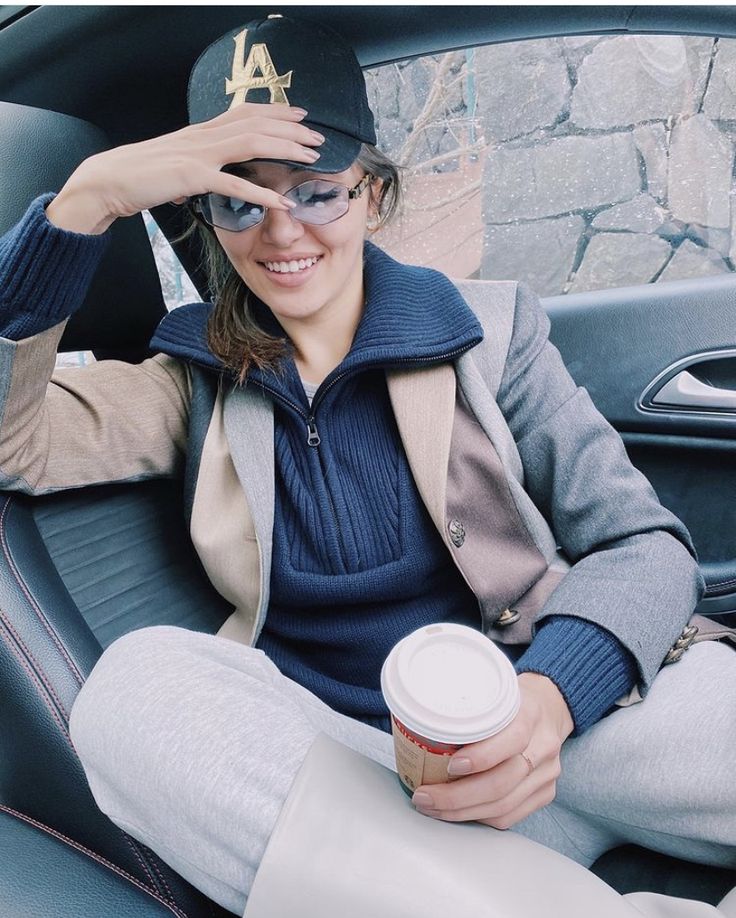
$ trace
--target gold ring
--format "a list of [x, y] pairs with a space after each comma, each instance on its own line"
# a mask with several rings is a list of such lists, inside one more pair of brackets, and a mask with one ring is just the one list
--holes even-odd
[[531, 775], [535, 767], [529, 756], [522, 752], [520, 754], [526, 763], [528, 770], [527, 776]]

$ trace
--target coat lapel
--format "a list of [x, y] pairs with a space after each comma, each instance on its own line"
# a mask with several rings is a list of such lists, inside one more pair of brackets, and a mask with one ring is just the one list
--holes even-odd
[[420, 494], [438, 530], [445, 536], [445, 512], [448, 465], [455, 407], [455, 373], [452, 363], [441, 363], [428, 368], [387, 371], [388, 390], [397, 424], [408, 461]]
[[[275, 498], [273, 410], [271, 401], [258, 386], [232, 388], [225, 396], [223, 418], [225, 436], [234, 468], [243, 490], [252, 519], [258, 550], [260, 572], [259, 599], [255, 615], [246, 615], [239, 609], [227, 621], [219, 633], [224, 636], [254, 644], [258, 638], [269, 602], [269, 595]], [[242, 542], [235, 547], [238, 552], [245, 553], [248, 547]], [[243, 592], [249, 592], [247, 585]]]
[[[260, 594], [259, 555], [253, 521], [243, 490], [235, 470], [223, 428], [223, 393], [217, 393], [202, 450], [190, 521], [191, 537], [209, 578], [217, 590], [236, 610], [220, 629], [220, 633], [248, 643], [254, 629]], [[232, 633], [234, 624], [238, 625], [237, 634]]]

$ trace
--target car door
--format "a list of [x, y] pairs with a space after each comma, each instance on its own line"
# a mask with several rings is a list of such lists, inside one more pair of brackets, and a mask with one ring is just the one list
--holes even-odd
[[621, 434], [633, 463], [649, 478], [661, 501], [687, 524], [696, 546], [708, 590], [697, 610], [734, 624], [736, 605], [736, 478], [734, 462], [736, 443], [736, 341], [734, 325], [736, 282], [731, 274], [639, 288], [635, 287], [551, 299], [546, 303], [553, 323], [552, 336], [576, 381], [587, 388], [597, 406]]
[[685, 35], [594, 35], [543, 39], [463, 49], [388, 65], [369, 72], [370, 101], [377, 115], [379, 143], [407, 167], [406, 205], [401, 222], [378, 232], [375, 240], [402, 260], [433, 266], [453, 276], [525, 280], [542, 296], [552, 322], [551, 336], [572, 374], [622, 436], [633, 462], [647, 475], [663, 503], [685, 521], [693, 536], [709, 589], [698, 611], [723, 615], [736, 611], [736, 474], [731, 470], [736, 433], [736, 237], [732, 233], [736, 39]]

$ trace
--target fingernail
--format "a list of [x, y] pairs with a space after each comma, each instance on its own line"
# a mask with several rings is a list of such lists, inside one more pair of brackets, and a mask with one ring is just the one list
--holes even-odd
[[321, 143], [323, 143], [326, 139], [323, 135], [316, 131], [310, 129], [310, 133], [314, 139]]
[[321, 154], [317, 151], [307, 147], [306, 151], [315, 162], [319, 157], [320, 159]]
[[427, 808], [434, 808], [434, 802], [431, 796], [424, 792], [418, 791], [413, 794], [412, 803], [416, 806]]
[[300, 107], [292, 107], [292, 110], [296, 113], [301, 114], [299, 115], [305, 116], [309, 113], [304, 109]]
[[298, 204], [290, 199], [284, 197], [280, 197], [281, 203], [285, 205], [289, 208], [292, 209], [296, 207]]
[[470, 758], [460, 757], [458, 758], [451, 758], [448, 767], [448, 774], [453, 776], [458, 775], [464, 775], [470, 773], [472, 769], [472, 764]]

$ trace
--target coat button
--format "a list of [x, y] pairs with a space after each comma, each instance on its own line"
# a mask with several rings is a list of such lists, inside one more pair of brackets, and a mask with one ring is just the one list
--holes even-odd
[[684, 653], [690, 646], [693, 642], [699, 630], [697, 626], [688, 625], [684, 628], [680, 636], [675, 643], [670, 649], [664, 659], [663, 665], [674, 663], [680, 660]]
[[462, 546], [465, 540], [465, 531], [461, 522], [456, 519], [451, 519], [448, 525], [448, 528], [452, 542], [458, 548]]
[[682, 647], [672, 647], [668, 652], [664, 660], [664, 664], [671, 664], [679, 661], [683, 655], [686, 648]]
[[505, 609], [499, 615], [495, 622], [495, 626], [505, 627], [509, 626], [517, 622], [520, 618], [520, 614], [517, 610]]

